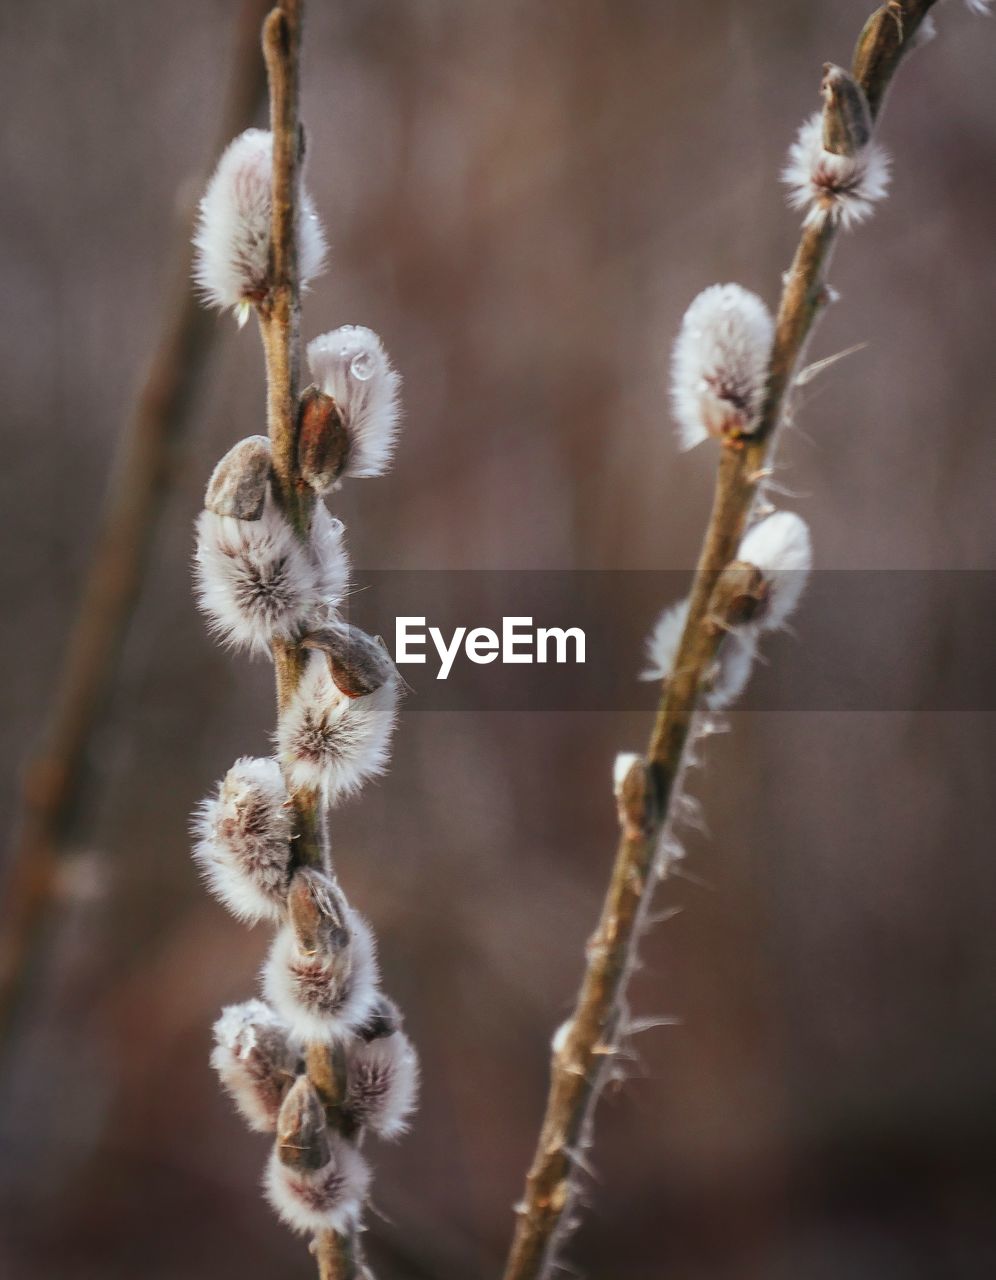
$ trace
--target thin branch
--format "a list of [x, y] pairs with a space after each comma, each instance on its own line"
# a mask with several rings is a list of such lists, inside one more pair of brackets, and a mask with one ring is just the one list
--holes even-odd
[[[190, 288], [190, 238], [193, 209], [183, 221], [182, 240], [160, 340], [154, 352], [133, 413], [120, 437], [100, 528], [73, 625], [42, 745], [27, 766], [20, 814], [10, 855], [0, 942], [0, 1031], [8, 1027], [54, 888], [59, 852], [78, 820], [90, 747], [111, 693], [159, 518], [172, 482], [176, 456], [220, 330], [194, 298]], [[257, 51], [257, 33], [267, 6], [262, 0], [245, 0], [240, 16], [220, 139], [223, 143], [249, 123], [262, 99], [264, 82]]]
[[261, 311], [268, 377], [268, 421], [273, 450], [273, 470], [281, 502], [303, 537], [308, 531], [313, 503], [309, 487], [296, 482], [296, 419], [299, 384], [300, 310], [297, 235], [302, 136], [299, 120], [300, 54], [302, 5], [295, 0], [284, 0], [268, 14], [263, 29], [263, 47], [270, 87], [270, 116], [273, 139], [273, 201], [269, 297]]
[[[573, 1154], [587, 1142], [599, 1091], [620, 1039], [621, 1005], [652, 897], [655, 851], [666, 822], [703, 679], [718, 650], [722, 632], [707, 623], [717, 579], [736, 552], [772, 449], [794, 372], [814, 322], [826, 300], [824, 277], [836, 231], [829, 221], [804, 231], [782, 291], [765, 405], [759, 429], [741, 448], [724, 447], [719, 465], [714, 502], [691, 594], [688, 618], [671, 677], [665, 683], [647, 754], [647, 793], [632, 803], [631, 820], [624, 820], [612, 874], [598, 926], [588, 945], [586, 970], [573, 1013], [554, 1046], [549, 1093], [537, 1148], [529, 1171], [504, 1280], [536, 1280], [547, 1275], [573, 1203]], [[858, 42], [853, 69], [876, 116], [892, 76], [935, 0], [898, 0], [881, 8], [870, 18]]]
[[[298, 463], [297, 436], [300, 360], [300, 289], [298, 255], [298, 223], [303, 134], [300, 122], [300, 57], [303, 11], [303, 0], [281, 0], [263, 23], [262, 40], [270, 91], [270, 115], [273, 140], [273, 186], [270, 281], [268, 296], [258, 309], [267, 373], [267, 421], [272, 450], [275, 495], [301, 540], [308, 539], [316, 497], [301, 475]], [[296, 864], [327, 869], [328, 854], [319, 795], [313, 790], [299, 788], [290, 792], [295, 812], [294, 847]], [[314, 1252], [321, 1280], [356, 1280], [364, 1272], [356, 1232], [322, 1231], [315, 1240]], [[307, 1073], [331, 1118], [337, 1114], [344, 1090], [344, 1060], [326, 1044], [309, 1044], [306, 1056]], [[278, 708], [284, 710], [301, 680], [307, 655], [299, 645], [276, 641], [273, 646]]]

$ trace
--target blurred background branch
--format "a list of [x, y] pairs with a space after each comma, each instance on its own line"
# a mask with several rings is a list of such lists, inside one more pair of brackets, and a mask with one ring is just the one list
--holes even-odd
[[[174, 278], [167, 292], [162, 329], [133, 411], [119, 438], [100, 526], [60, 669], [53, 678], [54, 695], [41, 743], [25, 768], [22, 798], [0, 898], [0, 1042], [14, 1017], [20, 981], [30, 963], [57, 877], [59, 853], [80, 815], [86, 785], [99, 784], [90, 771], [89, 750], [113, 685], [158, 524], [174, 474], [177, 458], [220, 328], [215, 317], [199, 305], [192, 289], [190, 236], [195, 210], [190, 205], [178, 220]], [[269, 5], [259, 0], [243, 0], [235, 19], [229, 89], [213, 156], [254, 118], [264, 97], [264, 74], [258, 34]]]

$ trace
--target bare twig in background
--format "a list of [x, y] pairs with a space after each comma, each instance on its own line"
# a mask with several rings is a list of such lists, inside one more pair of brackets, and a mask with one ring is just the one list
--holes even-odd
[[[688, 615], [672, 676], [665, 684], [645, 763], [630, 773], [621, 800], [622, 833], [599, 924], [588, 945], [586, 970], [573, 1012], [554, 1042], [549, 1093], [538, 1144], [528, 1176], [504, 1280], [535, 1280], [548, 1274], [559, 1237], [567, 1223], [574, 1196], [573, 1169], [586, 1142], [600, 1088], [619, 1045], [622, 1001], [652, 897], [655, 853], [668, 816], [703, 678], [716, 653], [722, 633], [706, 625], [719, 575], [734, 557], [766, 466], [795, 370], [811, 328], [826, 299], [824, 275], [837, 229], [829, 218], [804, 230], [780, 300], [766, 401], [758, 430], [740, 446], [722, 449], [713, 506], [692, 590]], [[889, 82], [935, 0], [895, 0], [873, 13], [858, 42], [853, 70], [876, 116]]]
[[[192, 208], [182, 220], [179, 251], [160, 341], [154, 352], [133, 414], [119, 440], [112, 481], [42, 744], [26, 769], [22, 806], [12, 845], [0, 921], [0, 1034], [8, 1027], [21, 982], [53, 891], [59, 853], [77, 820], [91, 744], [110, 695], [156, 529], [170, 486], [176, 455], [220, 329], [198, 304], [190, 289]], [[231, 75], [219, 136], [225, 141], [251, 121], [263, 97], [264, 80], [258, 54], [258, 29], [269, 6], [261, 0], [244, 0], [238, 20]]]

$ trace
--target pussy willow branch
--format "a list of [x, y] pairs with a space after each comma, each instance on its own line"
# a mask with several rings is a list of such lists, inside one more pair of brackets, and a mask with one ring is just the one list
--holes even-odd
[[[53, 891], [60, 849], [75, 828], [93, 734], [99, 725], [118, 670], [120, 656], [143, 578], [157, 522], [170, 488], [177, 447], [185, 431], [218, 330], [190, 291], [190, 238], [193, 210], [183, 220], [174, 284], [169, 293], [162, 332], [132, 414], [120, 436], [99, 533], [84, 582], [42, 744], [26, 770], [21, 810], [9, 858], [0, 929], [0, 1036], [7, 1029]], [[250, 123], [265, 90], [256, 40], [269, 0], [245, 0], [238, 22], [230, 82], [219, 135], [219, 146]]]
[[[270, 286], [266, 300], [258, 309], [267, 373], [267, 421], [272, 450], [275, 495], [299, 537], [305, 541], [309, 536], [315, 501], [311, 487], [301, 478], [297, 458], [297, 420], [300, 361], [300, 290], [297, 236], [303, 133], [300, 122], [300, 55], [303, 13], [302, 0], [281, 0], [263, 23], [263, 48], [269, 84], [271, 129], [273, 137], [273, 192], [271, 240]], [[290, 791], [295, 814], [294, 855], [296, 864], [326, 868], [327, 852], [320, 799], [315, 790], [298, 788]], [[322, 1231], [315, 1240], [314, 1251], [321, 1280], [353, 1280], [363, 1272], [357, 1235]], [[307, 1073], [333, 1120], [343, 1093], [345, 1068], [341, 1056], [322, 1044], [311, 1044], [306, 1053]], [[283, 711], [300, 682], [306, 656], [298, 645], [278, 641], [273, 645], [278, 709]]]
[[[742, 447], [722, 449], [713, 506], [691, 593], [688, 617], [671, 677], [666, 680], [647, 753], [647, 778], [650, 794], [640, 806], [640, 821], [624, 822], [608, 889], [597, 928], [587, 947], [586, 970], [573, 1012], [557, 1042], [552, 1057], [550, 1088], [537, 1148], [528, 1173], [504, 1280], [537, 1280], [546, 1275], [573, 1201], [572, 1177], [579, 1150], [587, 1139], [601, 1085], [619, 1041], [622, 1002], [646, 920], [655, 879], [654, 858], [681, 766], [703, 677], [715, 657], [722, 633], [706, 623], [719, 574], [734, 557], [770, 455], [794, 373], [812, 326], [826, 299], [824, 277], [836, 230], [828, 223], [804, 230], [780, 299], [766, 400], [759, 429]], [[875, 11], [859, 38], [853, 69], [876, 116], [894, 72], [935, 0], [898, 0]]]

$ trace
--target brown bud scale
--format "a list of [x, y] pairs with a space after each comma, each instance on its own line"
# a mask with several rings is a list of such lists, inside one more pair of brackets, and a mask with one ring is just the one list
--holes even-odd
[[331, 957], [345, 950], [350, 941], [350, 933], [346, 921], [346, 903], [335, 883], [322, 873], [309, 868], [299, 868], [293, 876], [287, 898], [288, 914], [300, 948], [307, 954]]
[[324, 1108], [318, 1095], [307, 1076], [301, 1075], [287, 1093], [280, 1110], [277, 1125], [277, 1149], [281, 1162], [291, 1168], [299, 1170], [316, 1170], [324, 1167], [331, 1159], [331, 1150]]
[[298, 462], [302, 477], [319, 495], [328, 492], [342, 474], [347, 464], [350, 451], [350, 439], [335, 400], [312, 384], [301, 393], [298, 412]]
[[824, 103], [823, 114], [823, 146], [826, 151], [840, 156], [853, 157], [866, 147], [871, 139], [872, 125], [870, 109], [863, 90], [851, 74], [834, 64], [826, 63], [821, 88]]
[[762, 573], [756, 566], [740, 561], [733, 561], [725, 569], [717, 582], [710, 607], [710, 618], [714, 626], [721, 630], [744, 625], [755, 620], [765, 607], [768, 596], [768, 588]]
[[215, 515], [249, 521], [259, 520], [263, 513], [271, 467], [271, 447], [267, 437], [258, 435], [246, 438], [231, 448], [218, 463], [210, 479], [205, 496], [205, 509]]
[[338, 689], [349, 698], [357, 698], [371, 694], [386, 684], [395, 671], [394, 664], [382, 643], [355, 626], [342, 623], [309, 633], [299, 642], [303, 648], [320, 650], [325, 654], [331, 676]]

